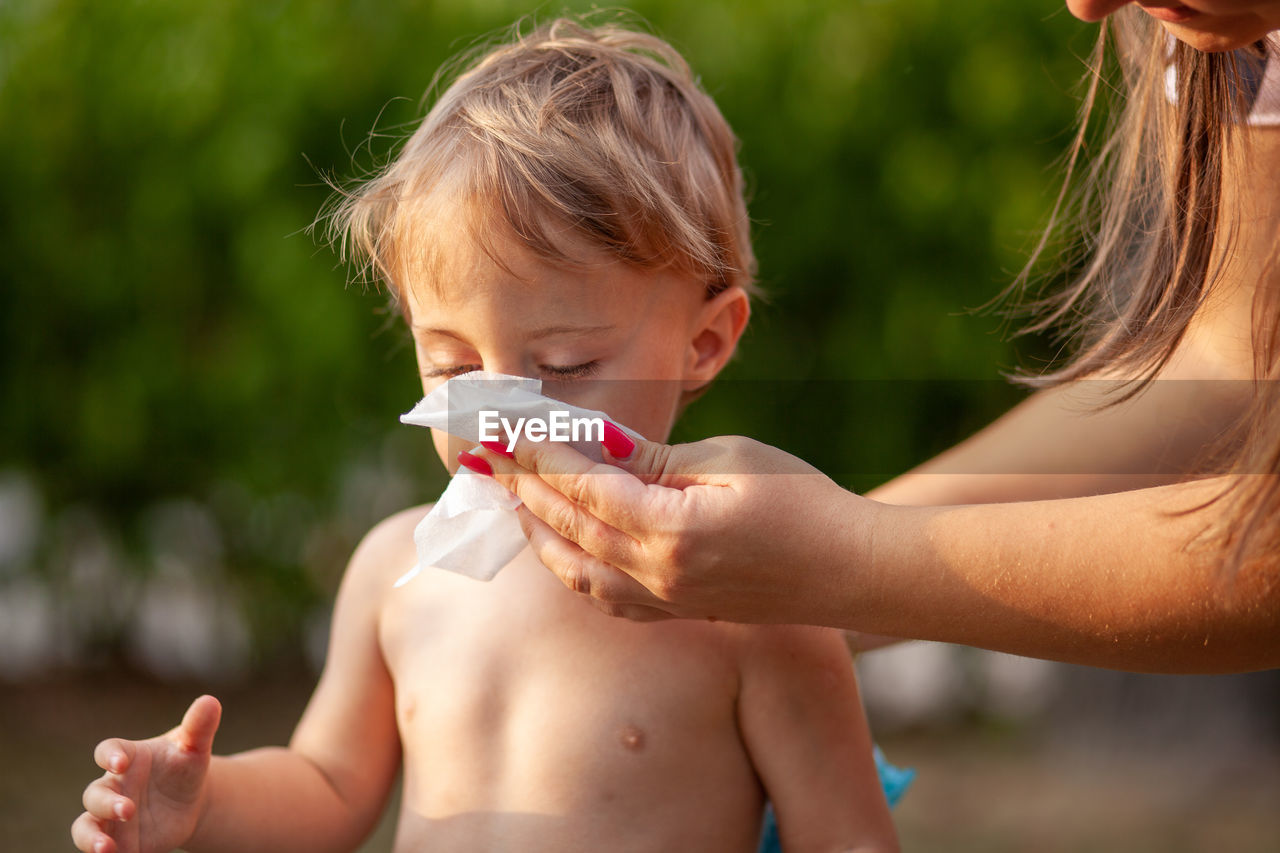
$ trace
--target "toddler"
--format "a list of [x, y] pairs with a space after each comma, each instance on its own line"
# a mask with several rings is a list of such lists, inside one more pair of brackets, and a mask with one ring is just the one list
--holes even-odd
[[[637, 623], [606, 617], [562, 584], [526, 549], [488, 583], [432, 569], [401, 588], [392, 586], [415, 562], [413, 529], [429, 508], [419, 506], [382, 521], [357, 548], [338, 592], [325, 670], [288, 746], [211, 757], [221, 706], [210, 696], [198, 698], [171, 732], [146, 741], [105, 740], [94, 753], [105, 774], [88, 786], [72, 835], [82, 851], [348, 851], [376, 825], [400, 767], [404, 768], [396, 851], [755, 851], [765, 800], [772, 801], [786, 851], [897, 849], [852, 668], [839, 633], [824, 629], [680, 621]], [[730, 358], [747, 321], [754, 263], [732, 131], [672, 47], [648, 34], [558, 20], [487, 52], [447, 89], [389, 167], [340, 200], [330, 219], [344, 252], [393, 289], [411, 331], [425, 391], [473, 369], [541, 378], [547, 395], [608, 415], [652, 439], [665, 440], [682, 404], [709, 384]], [[433, 438], [446, 464], [486, 465], [437, 432]]]

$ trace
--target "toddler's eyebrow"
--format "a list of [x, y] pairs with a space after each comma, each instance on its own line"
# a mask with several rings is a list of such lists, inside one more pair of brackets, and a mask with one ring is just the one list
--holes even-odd
[[[528, 338], [532, 340], [561, 335], [568, 335], [583, 336], [610, 332], [616, 329], [615, 325], [580, 326], [568, 325], [555, 325], [534, 329], [529, 332]], [[460, 337], [449, 329], [434, 327], [427, 327], [413, 324], [412, 328], [415, 333], [440, 335], [457, 339]]]
[[588, 335], [614, 331], [617, 326], [611, 325], [585, 326], [561, 325], [544, 327], [531, 331], [530, 338], [535, 339], [561, 335]]

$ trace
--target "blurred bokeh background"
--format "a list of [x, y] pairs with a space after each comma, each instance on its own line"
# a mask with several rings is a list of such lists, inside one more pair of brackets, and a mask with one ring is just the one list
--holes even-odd
[[[95, 742], [105, 735], [145, 736], [172, 725], [194, 693], [213, 689], [229, 704], [221, 750], [286, 739], [320, 663], [331, 595], [355, 542], [380, 517], [437, 495], [446, 478], [425, 435], [396, 421], [419, 396], [410, 346], [384, 295], [347, 286], [347, 271], [307, 231], [329, 192], [321, 176], [350, 177], [381, 161], [422, 111], [421, 98], [437, 67], [457, 51], [532, 11], [541, 18], [595, 4], [319, 2], [228, 1], [214, 4], [8, 0], [0, 4], [0, 341], [0, 812], [14, 851], [64, 850]], [[1049, 352], [1045, 341], [1013, 340], [999, 317], [970, 311], [998, 294], [1020, 267], [1052, 203], [1092, 29], [1073, 20], [1056, 0], [811, 0], [801, 3], [651, 0], [630, 6], [686, 54], [740, 136], [765, 291], [729, 381], [692, 407], [678, 437], [728, 432], [759, 436], [799, 453], [859, 490], [907, 468], [980, 425], [1020, 397], [1000, 373]], [[907, 850], [1260, 850], [1280, 847], [1280, 755], [1275, 677], [1166, 679], [1116, 675], [921, 644], [864, 658], [867, 698], [890, 757], [917, 765], [921, 779], [898, 813]], [[386, 827], [368, 849], [387, 849]]]

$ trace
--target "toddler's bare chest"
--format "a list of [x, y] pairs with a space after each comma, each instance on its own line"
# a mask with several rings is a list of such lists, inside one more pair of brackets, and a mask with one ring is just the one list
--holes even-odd
[[514, 778], [537, 778], [550, 766], [575, 768], [580, 779], [662, 769], [663, 776], [689, 760], [689, 750], [740, 753], [734, 717], [737, 677], [733, 653], [713, 626], [678, 622], [639, 624], [605, 617], [536, 565], [512, 566], [488, 585], [460, 577], [432, 577], [418, 590], [412, 584], [393, 594], [383, 613], [381, 642], [396, 688], [396, 709], [407, 765], [467, 764], [478, 788]]

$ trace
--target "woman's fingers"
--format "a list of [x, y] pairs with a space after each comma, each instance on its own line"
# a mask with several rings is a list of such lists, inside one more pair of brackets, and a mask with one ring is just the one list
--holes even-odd
[[631, 439], [610, 423], [613, 433], [606, 433], [606, 441], [602, 442], [602, 450], [607, 461], [624, 469], [646, 484], [657, 483], [663, 474], [670, 447], [661, 443], [638, 439], [632, 441], [630, 445], [620, 445], [618, 437]]
[[94, 755], [94, 761], [101, 769], [120, 774], [124, 773], [132, 763], [136, 752], [136, 745], [132, 742], [118, 738], [111, 738], [100, 742], [95, 748]]
[[530, 464], [537, 464], [536, 476], [531, 476], [521, 462], [487, 450], [479, 451], [491, 465], [494, 478], [561, 535], [579, 544], [593, 555], [615, 565], [628, 566], [634, 561], [637, 544], [629, 532], [637, 526], [637, 510], [643, 510], [646, 498], [644, 485], [628, 474], [610, 465], [595, 463], [565, 445], [531, 445], [539, 449], [524, 457]]
[[570, 588], [603, 603], [602, 611], [640, 619], [706, 616], [703, 611], [676, 604], [676, 594], [686, 580], [687, 567], [678, 557], [691, 540], [691, 531], [699, 528], [705, 496], [695, 485], [714, 489], [729, 485], [723, 472], [731, 469], [735, 438], [674, 446], [637, 441], [626, 463], [640, 465], [654, 482], [650, 484], [612, 465], [595, 463], [567, 445], [520, 441], [513, 456], [488, 449], [479, 450], [499, 483], [522, 499], [521, 522], [536, 554]]
[[86, 853], [116, 853], [117, 847], [110, 833], [110, 823], [101, 820], [86, 812], [80, 815], [73, 823], [71, 829], [71, 836], [76, 849]]
[[670, 613], [656, 608], [643, 605], [612, 605], [591, 597], [590, 602], [598, 611], [607, 616], [618, 617], [637, 622], [651, 622], [679, 618]]
[[[640, 477], [610, 464], [597, 464], [564, 444], [520, 441], [513, 455], [483, 450], [489, 468], [478, 467], [522, 499], [521, 522], [536, 554], [569, 588], [592, 597], [604, 613], [647, 619], [664, 614], [685, 618], [713, 617], [741, 621], [778, 621], [785, 606], [804, 591], [789, 567], [813, 563], [811, 539], [822, 539], [819, 549], [825, 555], [848, 526], [840, 510], [849, 494], [809, 464], [781, 450], [743, 437], [724, 436], [676, 446], [637, 442], [621, 465], [640, 468]], [[813, 604], [829, 606], [828, 594], [791, 612], [805, 615]]]
[[[488, 455], [506, 464], [494, 467], [495, 474], [533, 473], [556, 490], [610, 526], [630, 534], [646, 527], [636, 521], [634, 508], [643, 504], [648, 486], [647, 481], [629, 468], [624, 470], [612, 464], [596, 463], [567, 445], [558, 443], [521, 441], [516, 444], [514, 466], [510, 459], [493, 454]], [[632, 458], [655, 458], [658, 452], [648, 448], [667, 446], [644, 442], [638, 443]], [[524, 498], [517, 489], [503, 481], [504, 486]]]
[[107, 821], [131, 819], [136, 812], [135, 804], [128, 798], [121, 795], [111, 777], [107, 776], [95, 780], [87, 786], [82, 797], [82, 803], [87, 813], [99, 819]]
[[535, 554], [571, 590], [591, 597], [599, 609], [611, 615], [623, 615], [653, 619], [665, 615], [676, 615], [667, 610], [665, 604], [630, 575], [586, 551], [581, 547], [563, 536], [525, 506], [517, 509], [521, 525]]
[[[710, 439], [688, 444], [672, 445], [640, 440], [630, 455], [622, 459], [608, 452], [606, 459], [634, 476], [646, 485], [659, 486], [672, 490], [680, 490], [693, 486], [718, 482], [724, 474], [733, 472], [735, 466], [730, 449], [733, 438]], [[722, 442], [728, 442], [730, 447], [722, 446]]]

